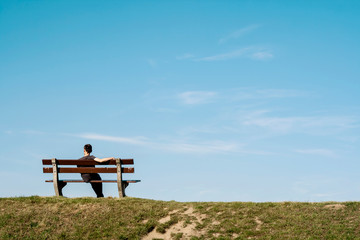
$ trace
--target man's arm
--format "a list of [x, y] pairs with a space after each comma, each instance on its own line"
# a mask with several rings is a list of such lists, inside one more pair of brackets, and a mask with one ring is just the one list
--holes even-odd
[[101, 158], [103, 159], [99, 158], [95, 158], [94, 160], [101, 163], [104, 162], [111, 160], [115, 160], [115, 158], [113, 157], [109, 157], [111, 158]]

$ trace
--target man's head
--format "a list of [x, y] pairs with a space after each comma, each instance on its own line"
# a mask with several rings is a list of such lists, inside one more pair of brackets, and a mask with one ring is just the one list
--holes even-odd
[[92, 148], [91, 144], [87, 144], [85, 145], [84, 146], [84, 154], [90, 154], [92, 152]]

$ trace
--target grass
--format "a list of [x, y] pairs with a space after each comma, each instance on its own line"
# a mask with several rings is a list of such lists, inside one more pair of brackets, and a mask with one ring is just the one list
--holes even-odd
[[[225, 203], [221, 202], [197, 202], [181, 203], [173, 201], [168, 202], [134, 198], [126, 198], [122, 199], [110, 198], [99, 199], [91, 198], [33, 197], [0, 198], [0, 239], [140, 239], [152, 232], [159, 234], [169, 233], [170, 238], [175, 239], [360, 239], [360, 202], [327, 203], [305, 203], [293, 202], [271, 203], [234, 202]], [[165, 223], [159, 219], [168, 219]], [[192, 229], [186, 234], [186, 229]]]

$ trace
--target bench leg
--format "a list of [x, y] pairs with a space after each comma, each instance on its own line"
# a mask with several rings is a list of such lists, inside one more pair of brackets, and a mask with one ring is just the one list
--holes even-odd
[[120, 185], [118, 181], [118, 187], [119, 197], [121, 198], [125, 197], [125, 195], [124, 186], [121, 182]]
[[62, 196], [62, 189], [63, 188], [59, 189], [58, 172], [58, 168], [56, 158], [54, 158], [52, 159], [53, 175], [53, 180], [54, 188], [56, 196]]
[[122, 180], [122, 171], [121, 162], [119, 158], [116, 158], [117, 172], [117, 183], [118, 187], [119, 197], [122, 198], [125, 196]]
[[62, 191], [60, 191], [59, 186], [59, 182], [57, 181], [53, 181], [54, 185], [55, 195], [58, 196], [62, 196]]

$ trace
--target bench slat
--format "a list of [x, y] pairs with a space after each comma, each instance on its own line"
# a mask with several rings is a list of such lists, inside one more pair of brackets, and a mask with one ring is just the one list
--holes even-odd
[[[117, 173], [117, 168], [106, 168], [98, 167], [100, 168], [86, 167], [77, 167], [75, 168], [58, 168], [58, 173]], [[134, 173], [134, 168], [122, 168], [122, 173]], [[48, 168], [43, 168], [43, 173], [53, 173], [53, 168], [51, 167], [46, 167]]]
[[[118, 181], [116, 180], [90, 180], [90, 182], [98, 182], [111, 183], [115, 183]], [[77, 182], [81, 183], [85, 181], [81, 180], [59, 180], [59, 182], [72, 182], [76, 183]], [[123, 182], [134, 183], [140, 182], [142, 180], [123, 180]], [[45, 182], [53, 182], [53, 180], [45, 180]]]
[[[116, 160], [110, 160], [104, 163], [100, 163], [92, 160], [87, 160], [69, 159], [57, 159], [58, 166], [59, 165], [116, 165]], [[134, 164], [134, 160], [132, 159], [121, 159], [121, 164], [124, 165], [132, 165]], [[43, 166], [44, 165], [52, 165], [51, 159], [42, 159]]]

